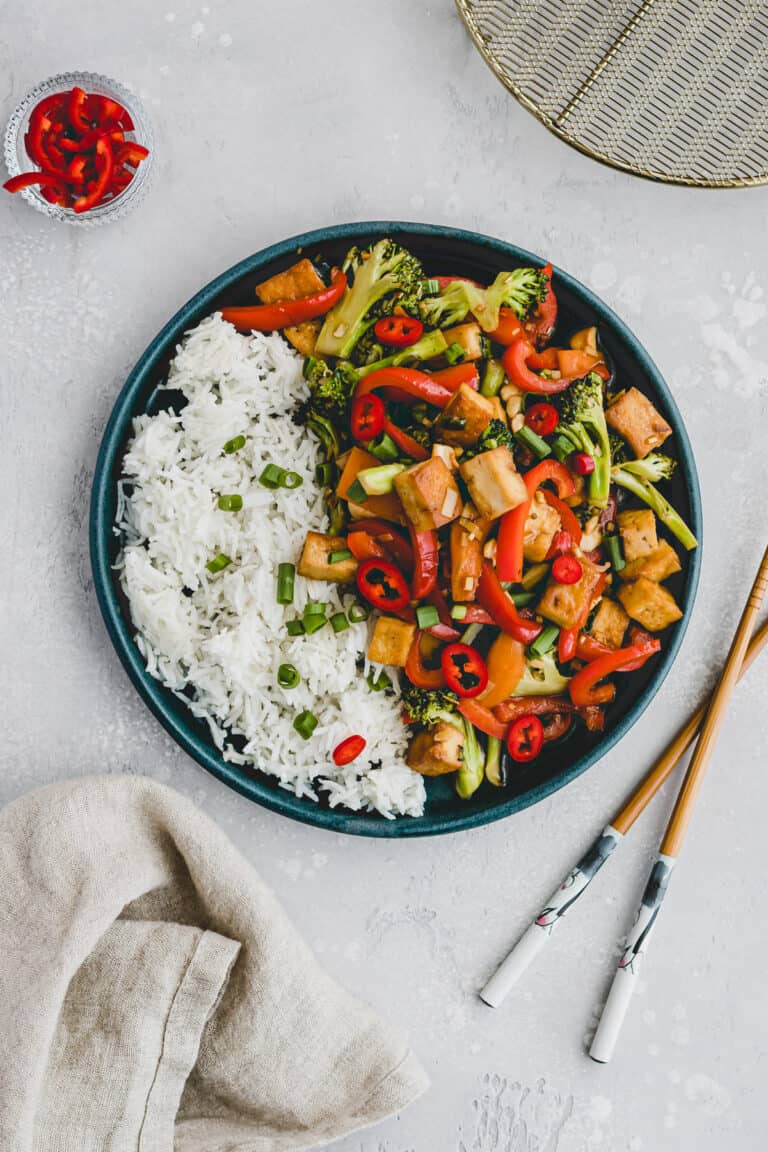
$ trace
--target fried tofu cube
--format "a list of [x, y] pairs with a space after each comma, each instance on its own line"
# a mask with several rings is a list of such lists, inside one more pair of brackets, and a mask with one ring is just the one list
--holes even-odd
[[621, 585], [617, 593], [618, 597], [629, 616], [644, 628], [652, 632], [662, 630], [680, 619], [683, 615], [674, 598], [665, 587], [641, 575], [637, 580]]
[[437, 455], [412, 466], [394, 478], [394, 485], [407, 517], [417, 532], [439, 528], [455, 519], [460, 513], [462, 504], [461, 495], [453, 475], [443, 460]]
[[367, 653], [368, 659], [374, 663], [404, 668], [416, 631], [416, 625], [388, 615], [382, 615], [376, 620]]
[[658, 546], [655, 514], [649, 508], [620, 512], [617, 517], [617, 522], [622, 543], [625, 560], [629, 563], [652, 553]]
[[511, 451], [503, 445], [477, 455], [460, 464], [460, 474], [467, 486], [472, 500], [481, 516], [490, 519], [495, 519], [526, 501], [529, 497], [524, 481], [517, 471]]
[[494, 407], [491, 401], [466, 384], [461, 384], [435, 423], [435, 430], [443, 441], [450, 445], [470, 445], [475, 443], [494, 417]]
[[536, 608], [537, 613], [558, 626], [567, 629], [577, 627], [587, 617], [598, 597], [603, 580], [603, 574], [601, 570], [584, 557], [581, 557], [582, 575], [578, 582], [568, 585], [560, 584], [550, 579]]
[[354, 580], [359, 562], [353, 557], [330, 564], [330, 555], [334, 552], [348, 549], [346, 538], [342, 536], [334, 536], [312, 531], [308, 531], [298, 566], [298, 573], [305, 578], [343, 583], [348, 583]]
[[423, 775], [435, 776], [458, 771], [462, 766], [463, 732], [447, 722], [439, 722], [427, 730], [417, 733], [411, 741], [406, 758], [407, 765], [413, 770]]
[[648, 398], [636, 388], [633, 387], [620, 395], [606, 410], [606, 419], [608, 424], [627, 440], [638, 458], [642, 458], [659, 446], [672, 434], [672, 430]]
[[446, 329], [443, 333], [448, 347], [454, 344], [459, 344], [464, 350], [466, 360], [480, 359], [483, 355], [482, 344], [482, 337], [480, 325], [475, 322], [468, 322]]
[[547, 503], [541, 492], [537, 491], [532, 502], [524, 527], [524, 556], [526, 560], [535, 563], [540, 563], [545, 559], [555, 535], [560, 528], [561, 522], [559, 513]]
[[681, 570], [681, 563], [675, 550], [666, 540], [662, 540], [654, 550], [646, 555], [626, 564], [619, 574], [621, 579], [629, 581], [642, 576], [658, 583], [663, 581], [675, 573]]
[[622, 646], [625, 633], [629, 623], [629, 616], [620, 604], [610, 598], [602, 598], [591, 625], [590, 632], [595, 639], [612, 648], [617, 649]]
[[467, 502], [459, 518], [451, 524], [450, 534], [451, 589], [452, 599], [458, 603], [474, 601], [483, 563], [483, 546], [491, 528], [491, 521], [480, 517], [472, 502]]
[[[256, 286], [256, 294], [263, 303], [272, 303], [282, 300], [291, 300], [316, 293], [324, 288], [323, 282], [310, 260], [304, 258], [283, 272], [279, 273]], [[287, 339], [305, 356], [312, 354], [322, 323], [322, 318], [306, 321], [300, 325], [286, 327], [283, 332]]]

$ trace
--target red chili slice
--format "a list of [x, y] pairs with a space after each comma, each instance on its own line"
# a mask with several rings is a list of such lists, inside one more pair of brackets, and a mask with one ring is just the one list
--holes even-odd
[[559, 421], [559, 414], [554, 406], [544, 402], [535, 404], [525, 412], [525, 424], [540, 436], [550, 435], [557, 428]]
[[333, 751], [332, 755], [334, 762], [337, 766], [343, 766], [352, 762], [362, 753], [366, 746], [366, 740], [358, 734], [354, 734], [341, 741]]
[[537, 716], [528, 714], [518, 718], [511, 724], [507, 737], [507, 749], [511, 758], [517, 762], [528, 762], [536, 758], [540, 753], [544, 740], [544, 729], [541, 721]]
[[560, 584], [567, 585], [576, 584], [581, 579], [583, 572], [582, 566], [578, 559], [574, 556], [565, 554], [557, 557], [552, 564], [552, 576], [555, 581]]
[[410, 589], [404, 576], [393, 563], [382, 559], [370, 559], [364, 561], [359, 565], [356, 576], [357, 587], [365, 599], [375, 607], [384, 611], [396, 611], [407, 606], [410, 599]]
[[594, 472], [595, 468], [595, 462], [594, 457], [590, 454], [582, 452], [573, 454], [571, 462], [574, 470], [579, 476], [587, 476]]
[[484, 660], [474, 648], [466, 644], [454, 643], [444, 648], [441, 654], [441, 666], [447, 686], [462, 698], [472, 698], [483, 692], [488, 682], [488, 671]]
[[376, 338], [382, 343], [397, 347], [407, 347], [417, 342], [423, 333], [423, 325], [420, 320], [407, 316], [394, 315], [379, 320], [374, 327]]
[[353, 437], [357, 440], [366, 443], [377, 437], [384, 429], [386, 418], [386, 411], [384, 403], [380, 397], [373, 393], [356, 397], [352, 404], [350, 420], [350, 426]]

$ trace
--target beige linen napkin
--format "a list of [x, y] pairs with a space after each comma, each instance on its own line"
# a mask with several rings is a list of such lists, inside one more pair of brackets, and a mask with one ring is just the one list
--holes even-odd
[[173, 791], [146, 779], [124, 776], [87, 778], [34, 792], [0, 811], [0, 1150], [10, 1152], [279, 1152], [311, 1148], [371, 1124], [405, 1106], [425, 1090], [428, 1080], [404, 1040], [361, 1004], [346, 994], [322, 971], [264, 884], [207, 816]]

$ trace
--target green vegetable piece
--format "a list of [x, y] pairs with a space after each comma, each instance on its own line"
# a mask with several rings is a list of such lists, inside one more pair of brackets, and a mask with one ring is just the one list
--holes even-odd
[[242, 509], [243, 505], [243, 499], [241, 495], [237, 494], [221, 495], [218, 499], [218, 508], [223, 511], [238, 511]]
[[440, 623], [440, 618], [437, 608], [433, 605], [420, 605], [416, 610], [416, 617], [419, 628], [423, 629], [427, 629]]
[[529, 647], [529, 653], [534, 657], [539, 658], [544, 656], [553, 649], [558, 639], [560, 629], [554, 625], [550, 625], [542, 630], [538, 637], [533, 641]]
[[547, 442], [530, 428], [524, 424], [515, 434], [515, 438], [534, 452], [539, 457], [542, 459], [550, 455], [551, 449]]
[[277, 603], [286, 605], [293, 602], [294, 594], [295, 575], [296, 571], [295, 566], [291, 563], [284, 562], [279, 564], [278, 569], [277, 594]]
[[289, 636], [294, 637], [305, 634], [305, 627], [303, 622], [300, 618], [287, 621], [286, 626], [286, 630]]
[[238, 451], [245, 446], [246, 440], [245, 436], [239, 435], [224, 443], [223, 450], [225, 454], [232, 454]]
[[366, 605], [355, 603], [348, 609], [348, 618], [351, 623], [358, 623], [366, 621], [369, 617], [370, 613], [370, 609]]
[[343, 632], [349, 628], [349, 622], [346, 616], [343, 612], [337, 612], [330, 616], [330, 623], [333, 630], [336, 634]]
[[221, 553], [206, 563], [205, 567], [210, 573], [215, 574], [221, 571], [228, 566], [232, 562], [230, 557], [225, 554]]
[[278, 667], [277, 678], [278, 684], [285, 689], [294, 689], [300, 682], [300, 675], [295, 666], [289, 663], [283, 663]]
[[309, 740], [318, 724], [316, 716], [310, 710], [304, 710], [295, 717], [293, 723], [293, 727], [304, 740]]

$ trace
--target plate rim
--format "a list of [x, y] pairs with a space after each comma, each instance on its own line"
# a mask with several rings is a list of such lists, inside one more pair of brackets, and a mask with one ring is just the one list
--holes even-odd
[[199, 322], [195, 315], [232, 284], [273, 260], [331, 240], [354, 240], [372, 234], [419, 234], [475, 244], [523, 263], [545, 264], [544, 259], [528, 250], [486, 234], [449, 226], [401, 221], [363, 221], [332, 225], [301, 233], [261, 249], [223, 271], [199, 290], [166, 322], [140, 356], [117, 395], [103, 434], [94, 470], [89, 515], [89, 539], [91, 567], [98, 604], [113, 647], [138, 694], [176, 743], [206, 771], [234, 790], [271, 811], [332, 832], [388, 839], [450, 834], [501, 820], [554, 794], [608, 755], [640, 718], [657, 695], [674, 662], [688, 628], [699, 583], [703, 546], [701, 494], [694, 455], [683, 419], [666, 381], [642, 344], [625, 322], [584, 284], [555, 265], [554, 274], [622, 338], [664, 402], [672, 423], [691, 510], [691, 526], [699, 545], [689, 556], [689, 572], [684, 594], [683, 617], [644, 691], [612, 731], [561, 773], [490, 809], [443, 818], [403, 816], [391, 820], [369, 813], [327, 808], [282, 788], [267, 787], [256, 775], [246, 775], [245, 768], [226, 762], [216, 748], [171, 714], [166, 705], [168, 689], [148, 673], [127, 621], [120, 610], [108, 549], [112, 521], [107, 522], [114, 463], [133, 416], [135, 398], [167, 352], [170, 341], [178, 342], [191, 325]]

